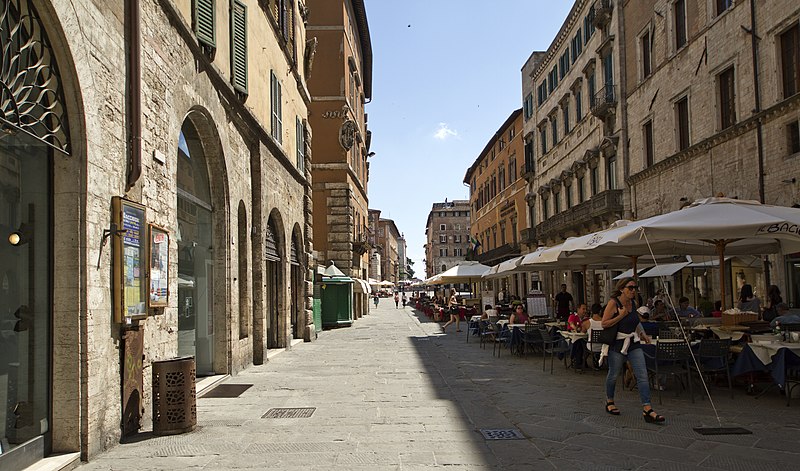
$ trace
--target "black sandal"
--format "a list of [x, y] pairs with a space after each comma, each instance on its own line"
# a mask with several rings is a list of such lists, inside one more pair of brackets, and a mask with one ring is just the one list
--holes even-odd
[[[615, 415], [617, 416], [620, 415], [620, 411], [615, 405], [614, 401], [612, 401], [606, 403], [605, 410], [608, 414]], [[611, 406], [611, 408], [608, 407]]]
[[659, 424], [665, 422], [665, 417], [658, 415], [652, 408], [648, 411], [643, 411], [643, 416], [644, 420], [648, 423], [654, 423]]

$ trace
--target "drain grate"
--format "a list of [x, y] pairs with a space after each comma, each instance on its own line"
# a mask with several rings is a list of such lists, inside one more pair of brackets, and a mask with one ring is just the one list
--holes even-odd
[[240, 396], [244, 392], [254, 385], [250, 384], [222, 384], [215, 387], [210, 391], [200, 396], [203, 398], [235, 398]]
[[316, 409], [317, 408], [272, 408], [263, 415], [262, 418], [310, 418]]
[[516, 429], [480, 429], [480, 431], [486, 440], [510, 440], [525, 439], [524, 435], [520, 431]]

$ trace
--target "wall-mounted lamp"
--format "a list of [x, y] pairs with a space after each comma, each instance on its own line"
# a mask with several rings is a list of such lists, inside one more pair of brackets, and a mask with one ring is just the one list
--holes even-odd
[[25, 244], [29, 242], [32, 238], [32, 227], [25, 223], [21, 223], [17, 230], [9, 234], [8, 239], [9, 244], [13, 246], [20, 246]]

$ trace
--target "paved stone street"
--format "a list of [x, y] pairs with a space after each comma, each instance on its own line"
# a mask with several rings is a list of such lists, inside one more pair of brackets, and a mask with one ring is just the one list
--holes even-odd
[[[623, 413], [618, 418], [603, 413], [603, 373], [590, 371], [580, 374], [557, 363], [553, 374], [542, 372], [541, 356], [515, 357], [504, 351], [500, 360], [454, 329], [442, 336], [440, 327], [412, 309], [395, 309], [392, 300], [383, 299], [378, 309], [349, 328], [323, 332], [317, 342], [300, 345], [225, 381], [253, 385], [237, 398], [198, 398], [198, 427], [194, 432], [170, 437], [154, 437], [145, 432], [134, 443], [119, 445], [78, 470], [206, 469], [363, 470], [426, 470], [439, 468], [465, 470], [632, 469], [737, 469], [797, 469], [800, 455], [797, 445], [800, 434], [800, 399], [789, 409], [776, 389], [757, 400], [738, 388], [733, 401], [724, 389], [710, 388], [725, 425], [752, 429], [753, 435], [701, 436], [691, 429], [700, 426], [718, 426], [707, 399], [691, 404], [688, 393], [665, 392], [663, 406], [654, 395], [654, 407], [669, 419], [666, 426], [648, 425], [642, 420], [636, 391], [618, 391], [617, 402]], [[281, 419], [261, 418], [269, 409], [282, 407], [316, 407], [311, 418]], [[519, 429], [526, 438], [515, 440], [485, 440], [479, 429]]]

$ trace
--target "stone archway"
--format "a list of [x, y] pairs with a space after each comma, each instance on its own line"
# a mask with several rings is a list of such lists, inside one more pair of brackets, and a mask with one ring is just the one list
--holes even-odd
[[307, 265], [305, 259], [304, 247], [302, 233], [298, 223], [296, 224], [292, 233], [289, 262], [290, 266], [290, 314], [291, 332], [294, 339], [303, 339], [305, 335], [306, 326], [308, 322], [305, 315], [305, 282], [304, 275]]

